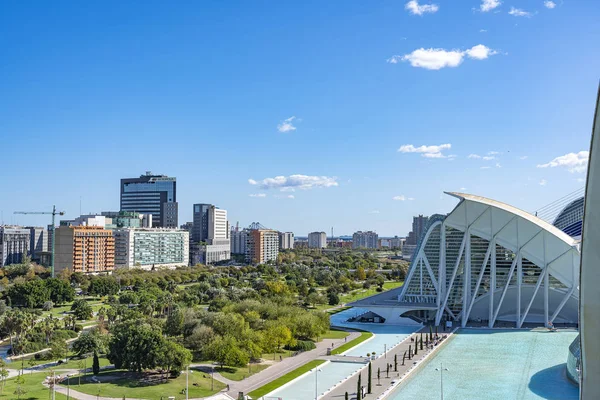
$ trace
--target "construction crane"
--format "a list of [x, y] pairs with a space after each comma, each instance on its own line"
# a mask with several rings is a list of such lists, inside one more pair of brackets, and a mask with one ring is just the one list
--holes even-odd
[[55, 217], [57, 214], [61, 216], [66, 214], [64, 211], [56, 211], [56, 207], [54, 204], [52, 212], [35, 212], [19, 211], [15, 211], [14, 214], [23, 214], [46, 215], [52, 215], [51, 235], [52, 239], [51, 258], [51, 277], [55, 277], [54, 269], [55, 249]]

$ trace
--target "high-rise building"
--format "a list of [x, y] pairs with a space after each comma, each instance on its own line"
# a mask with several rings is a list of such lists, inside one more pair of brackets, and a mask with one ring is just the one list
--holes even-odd
[[32, 260], [39, 261], [41, 257], [41, 252], [48, 252], [48, 232], [45, 228], [41, 227], [27, 227], [24, 229], [29, 229], [30, 233], [29, 256]]
[[176, 178], [163, 175], [153, 175], [150, 171], [138, 178], [129, 178], [121, 179], [121, 188], [120, 211], [131, 211], [146, 214], [152, 214], [152, 227], [178, 228], [178, 204], [176, 198]]
[[189, 232], [184, 230], [164, 228], [125, 228], [113, 230], [115, 241], [115, 268], [139, 268], [147, 270], [154, 268], [163, 268], [165, 267], [174, 268], [178, 266], [187, 266], [189, 263]]
[[279, 249], [281, 250], [290, 249], [294, 249], [294, 233], [292, 232], [279, 232]]
[[193, 209], [193, 216], [192, 237], [190, 251], [190, 260], [192, 265], [199, 264], [211, 264], [217, 262], [229, 260], [231, 257], [230, 236], [229, 224], [227, 218], [227, 211], [210, 204], [194, 204]]
[[378, 246], [378, 234], [372, 231], [358, 231], [353, 234], [352, 247], [356, 249], [361, 248], [376, 249]]
[[324, 232], [312, 232], [308, 234], [308, 247], [311, 248], [326, 248], [327, 246], [327, 240], [326, 233]]
[[249, 230], [245, 229], [240, 230], [237, 228], [232, 228], [230, 232], [230, 238], [231, 244], [230, 246], [231, 250], [231, 254], [246, 254], [247, 250], [247, 245]]
[[276, 260], [279, 252], [279, 236], [277, 231], [266, 229], [255, 229], [249, 231], [246, 257], [247, 261], [256, 264], [261, 264], [272, 260]]
[[398, 236], [394, 236], [396, 237], [390, 239], [390, 247], [393, 248], [402, 250], [405, 240], [404, 238], [399, 238]]
[[29, 252], [30, 240], [30, 230], [25, 228], [14, 226], [0, 226], [0, 267], [12, 264], [17, 264], [22, 262]]
[[115, 244], [113, 231], [99, 226], [61, 226], [56, 229], [55, 244], [55, 270], [57, 273], [64, 269], [68, 269], [72, 272], [95, 273], [103, 273], [110, 272], [114, 269], [115, 255]]
[[425, 230], [429, 217], [424, 216], [421, 215], [413, 217], [412, 230], [406, 239], [406, 245], [416, 245], [422, 236]]
[[153, 219], [152, 214], [142, 214], [137, 212], [123, 211], [107, 211], [101, 212], [101, 216], [106, 217], [106, 227], [109, 227], [113, 229], [126, 228], [151, 228]]

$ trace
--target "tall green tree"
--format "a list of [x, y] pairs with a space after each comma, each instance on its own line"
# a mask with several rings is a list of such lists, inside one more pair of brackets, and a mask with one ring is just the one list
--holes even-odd
[[93, 312], [92, 308], [86, 300], [82, 299], [78, 299], [71, 305], [71, 310], [74, 316], [79, 320], [87, 320], [92, 318]]
[[177, 336], [181, 335], [183, 330], [184, 316], [182, 310], [176, 309], [167, 317], [165, 325], [165, 334], [172, 336]]
[[395, 354], [394, 357], [394, 372], [397, 372], [398, 363], [397, 358], [397, 354]]
[[160, 330], [150, 325], [142, 320], [130, 320], [121, 323], [115, 324], [111, 331], [112, 335], [109, 343], [107, 357], [112, 362], [118, 370], [123, 368], [133, 371], [140, 372], [145, 369], [150, 369], [156, 367], [163, 348], [164, 339]]
[[361, 379], [361, 375], [359, 372], [359, 375], [357, 385], [357, 395], [356, 399], [359, 400], [363, 399], [362, 398], [362, 388]]

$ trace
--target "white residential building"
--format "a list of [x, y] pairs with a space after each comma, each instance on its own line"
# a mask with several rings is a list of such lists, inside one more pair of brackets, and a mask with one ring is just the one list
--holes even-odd
[[247, 250], [247, 244], [249, 231], [247, 229], [239, 230], [232, 229], [230, 232], [230, 243], [231, 254], [246, 254]]
[[326, 233], [324, 232], [312, 232], [308, 234], [308, 247], [311, 248], [326, 248], [327, 246], [327, 240]]
[[0, 267], [12, 264], [17, 264], [22, 262], [24, 258], [28, 255], [30, 243], [30, 230], [28, 229], [16, 226], [0, 226]]
[[291, 232], [279, 232], [279, 248], [280, 250], [289, 249], [294, 249], [294, 234]]
[[227, 216], [227, 211], [210, 204], [194, 204], [193, 213], [194, 217], [194, 221], [192, 229], [192, 244], [190, 250], [190, 257], [191, 265], [202, 264], [210, 264], [231, 259], [230, 231]]
[[126, 228], [113, 230], [115, 241], [115, 268], [139, 268], [147, 270], [154, 268], [163, 268], [165, 267], [174, 268], [178, 266], [187, 266], [189, 263], [189, 232], [180, 229], [160, 228]]
[[378, 248], [378, 234], [372, 231], [358, 231], [353, 234], [353, 248], [357, 249], [360, 248], [374, 249]]

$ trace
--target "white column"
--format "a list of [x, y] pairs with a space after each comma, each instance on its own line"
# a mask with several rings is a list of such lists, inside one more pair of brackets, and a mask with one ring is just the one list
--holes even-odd
[[495, 238], [492, 238], [491, 244], [492, 244], [491, 256], [490, 269], [490, 278], [489, 301], [489, 312], [488, 325], [491, 329], [493, 326], [494, 304], [494, 292], [496, 288], [496, 243]]
[[547, 270], [548, 266], [546, 259], [546, 236], [545, 231], [542, 235], [543, 241], [543, 246], [544, 256], [543, 254], [544, 262], [544, 268], [545, 272], [544, 279], [544, 322], [545, 326], [548, 326], [549, 316], [549, 291], [548, 293], [549, 287], [549, 274]]
[[520, 253], [516, 256], [518, 257], [517, 266], [517, 296], [516, 303], [517, 301], [516, 310], [516, 326], [519, 327], [521, 312], [521, 300], [522, 278], [522, 257]]
[[467, 232], [467, 236], [465, 250], [465, 265], [463, 274], [464, 278], [463, 293], [463, 298], [462, 317], [461, 326], [464, 328], [466, 325], [468, 316], [467, 313], [467, 308], [468, 310], [471, 294], [471, 239], [470, 230], [468, 227]]

